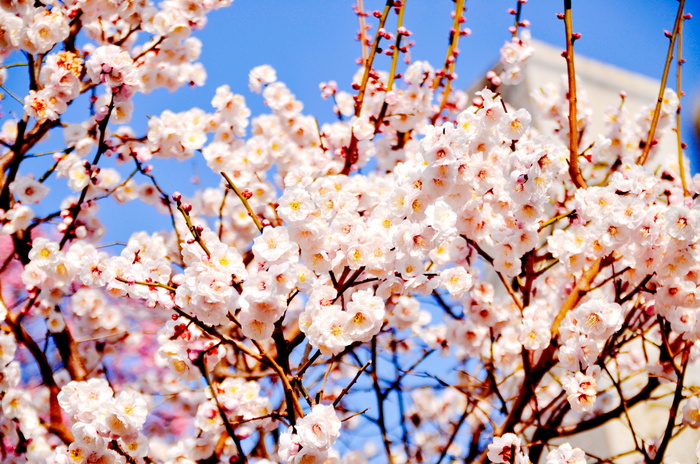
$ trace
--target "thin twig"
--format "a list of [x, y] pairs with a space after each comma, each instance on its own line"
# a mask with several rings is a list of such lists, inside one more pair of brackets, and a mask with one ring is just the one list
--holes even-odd
[[441, 98], [441, 102], [437, 112], [431, 118], [431, 124], [435, 124], [446, 107], [448, 98], [450, 94], [456, 60], [458, 52], [458, 44], [461, 33], [461, 23], [463, 20], [463, 16], [465, 0], [456, 0], [455, 11], [455, 15], [452, 28], [450, 32], [450, 43], [447, 50], [444, 64], [441, 73], [433, 79], [432, 87], [436, 93], [446, 77], [447, 81]]
[[587, 188], [587, 185], [580, 171], [578, 160], [578, 146], [579, 134], [577, 116], [577, 102], [576, 81], [574, 61], [574, 49], [573, 44], [575, 40], [572, 22], [572, 0], [564, 0], [565, 10], [564, 16], [566, 39], [566, 48], [565, 57], [567, 65], [567, 72], [569, 92], [568, 96], [569, 110], [569, 173], [574, 185], [578, 188]]
[[224, 172], [219, 173], [224, 177], [227, 182], [229, 187], [233, 190], [244, 206], [248, 212], [249, 216], [251, 217], [259, 231], [262, 233], [263, 227], [260, 221], [250, 205], [246, 197], [242, 193], [235, 185], [229, 176]]
[[344, 396], [348, 393], [350, 389], [357, 381], [362, 374], [372, 363], [371, 359], [361, 367], [351, 381], [341, 392], [335, 400], [334, 399], [333, 406], [335, 407], [339, 404]]
[[681, 24], [683, 20], [683, 15], [685, 0], [679, 0], [679, 4], [673, 30], [671, 34], [670, 40], [660, 86], [659, 92], [649, 131], [640, 156], [636, 163], [642, 165], [647, 161], [651, 147], [653, 143], [657, 126], [660, 116], [663, 100], [674, 52], [675, 44], [681, 28]]
[[678, 154], [679, 174], [681, 180], [684, 196], [690, 196], [690, 192], [688, 189], [685, 172], [684, 163], [684, 152], [683, 154], [684, 145], [682, 141], [681, 131], [682, 127], [681, 120], [682, 99], [683, 95], [682, 86], [682, 66], [685, 61], [682, 54], [683, 32], [683, 27], [684, 21], [681, 19], [679, 26], [678, 34], [677, 57], [677, 75], [676, 92], [678, 96], [679, 102], [676, 112], [676, 127], [675, 129]]

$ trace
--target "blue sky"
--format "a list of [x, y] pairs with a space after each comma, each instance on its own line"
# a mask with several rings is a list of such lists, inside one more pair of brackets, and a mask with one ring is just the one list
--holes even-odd
[[[209, 73], [207, 88], [229, 83], [233, 91], [247, 93], [247, 71], [258, 64], [270, 64], [278, 70], [278, 75], [304, 103], [307, 111], [322, 120], [332, 118], [330, 104], [319, 97], [318, 82], [334, 79], [347, 91], [350, 78], [357, 68], [354, 61], [359, 55], [359, 45], [354, 39], [358, 26], [349, 1], [331, 0], [236, 0], [230, 7], [213, 13], [205, 30], [198, 34], [204, 43], [202, 59]], [[677, 6], [676, 0], [587, 0], [573, 3], [574, 27], [583, 37], [576, 44], [577, 52], [655, 78], [660, 78], [668, 42], [663, 33], [664, 29], [672, 29]], [[515, 0], [467, 0], [467, 25], [474, 33], [460, 42], [461, 54], [458, 61], [459, 84], [464, 88], [481, 76], [498, 57], [498, 50], [509, 36], [507, 30], [513, 19], [506, 11], [516, 5]], [[444, 58], [448, 30], [451, 25], [450, 12], [454, 5], [451, 0], [407, 0], [405, 24], [415, 34], [410, 38], [416, 42], [412, 55], [414, 60], [427, 60], [438, 67]], [[532, 0], [523, 6], [523, 17], [530, 20], [533, 37], [564, 48], [564, 25], [555, 15], [563, 10], [563, 1]], [[685, 23], [685, 80], [689, 95], [697, 97], [699, 92], [697, 77], [700, 72], [700, 30], [700, 16]], [[384, 2], [378, 0], [365, 0], [366, 10], [382, 9]], [[687, 2], [686, 10], [700, 15], [697, 2]], [[261, 108], [259, 98], [248, 98], [252, 109]], [[388, 68], [389, 57], [377, 64]], [[199, 91], [203, 97], [210, 95], [212, 90]]]
[[[136, 114], [131, 124], [137, 134], [143, 134], [147, 124], [146, 115], [159, 115], [163, 110], [184, 111], [196, 106], [211, 112], [210, 102], [218, 86], [228, 84], [233, 92], [243, 94], [254, 116], [268, 112], [261, 97], [248, 91], [248, 71], [256, 65], [269, 64], [277, 69], [278, 75], [305, 105], [304, 113], [315, 115], [320, 122], [333, 120], [332, 102], [321, 99], [318, 84], [323, 81], [336, 80], [341, 90], [350, 91], [350, 79], [357, 69], [356, 60], [360, 55], [360, 47], [355, 38], [358, 28], [357, 19], [351, 7], [355, 0], [235, 0], [231, 6], [211, 13], [206, 28], [194, 34], [203, 41], [201, 60], [208, 71], [207, 84], [201, 88], [183, 88], [174, 93], [162, 89], [136, 99]], [[573, 3], [574, 30], [583, 36], [576, 43], [577, 53], [658, 79], [662, 73], [668, 42], [663, 33], [664, 29], [672, 29], [678, 2], [674, 0], [586, 0]], [[516, 0], [467, 0], [466, 25], [474, 33], [460, 41], [461, 52], [457, 64], [457, 87], [466, 88], [485, 73], [498, 59], [498, 50], [509, 37], [508, 29], [514, 18], [506, 11], [516, 6]], [[413, 32], [412, 60], [427, 60], [439, 68], [444, 57], [454, 4], [452, 0], [407, 0], [405, 26]], [[691, 115], [700, 94], [700, 3], [688, 0], [685, 9], [696, 17], [684, 24], [684, 55], [688, 62], [684, 66], [684, 139], [692, 145], [687, 155], [698, 160], [698, 144], [693, 142]], [[564, 49], [564, 25], [555, 15], [563, 10], [563, 0], [530, 0], [523, 8], [523, 18], [530, 20], [533, 37]], [[200, 187], [215, 186], [219, 179], [199, 157], [178, 165], [174, 162], [156, 166], [156, 174], [170, 193], [177, 189], [188, 195], [197, 187], [189, 182], [194, 173], [204, 180]], [[111, 211], [104, 220], [111, 230], [107, 240], [126, 239], [122, 214], [149, 218], [137, 224], [129, 224], [129, 228], [155, 230], [168, 227], [168, 218], [155, 216], [149, 206], [115, 207], [110, 201], [103, 206], [103, 213]], [[384, 0], [365, 0], [365, 10], [383, 9]], [[8, 99], [3, 102], [3, 111], [22, 112], [20, 107]], [[18, 91], [22, 88], [14, 70], [10, 75], [8, 85]], [[374, 64], [381, 69], [389, 69], [389, 57], [380, 57]], [[376, 26], [376, 20], [370, 16], [367, 21]], [[57, 133], [52, 144], [61, 141]], [[675, 86], [675, 76], [670, 83]]]
[[[196, 34], [204, 43], [201, 59], [208, 72], [207, 84], [204, 88], [182, 89], [173, 97], [163, 89], [141, 100], [139, 106], [145, 113], [156, 114], [166, 108], [181, 111], [197, 105], [209, 111], [209, 101], [218, 85], [229, 84], [233, 92], [244, 94], [254, 116], [267, 111], [260, 96], [248, 92], [247, 79], [249, 69], [260, 64], [269, 64], [277, 69], [279, 76], [305, 105], [304, 113], [315, 115], [320, 122], [333, 120], [332, 103], [319, 97], [318, 83], [336, 79], [341, 90], [350, 90], [349, 82], [357, 67], [355, 61], [360, 55], [359, 43], [354, 40], [359, 25], [352, 9], [353, 1], [329, 0], [235, 0], [230, 7], [213, 12], [205, 29]], [[660, 80], [668, 44], [663, 29], [672, 29], [678, 3], [674, 0], [588, 0], [573, 3], [574, 29], [583, 36], [576, 44], [578, 53]], [[457, 62], [458, 87], [465, 88], [482, 76], [498, 59], [498, 50], [509, 37], [507, 29], [514, 19], [506, 10], [516, 6], [515, 0], [467, 0], [467, 25], [474, 33], [460, 42], [461, 54]], [[452, 0], [407, 0], [405, 24], [413, 33], [412, 60], [427, 60], [436, 67], [440, 67], [444, 57], [454, 4]], [[700, 95], [700, 8], [697, 2], [686, 2], [686, 10], [697, 17], [684, 24], [684, 88], [687, 94], [684, 103], [684, 139], [693, 143], [691, 116]], [[523, 6], [523, 18], [530, 20], [533, 37], [564, 49], [564, 24], [555, 15], [563, 10], [563, 1], [532, 0]], [[383, 9], [384, 0], [365, 0], [365, 10]], [[380, 69], [389, 69], [389, 57], [382, 57], [375, 62]], [[697, 159], [697, 144], [692, 144], [695, 154], [688, 152], [691, 158]], [[673, 73], [668, 84], [676, 86]], [[371, 17], [367, 20], [375, 26], [376, 20]]]
[[[142, 114], [158, 114], [165, 108], [181, 112], [196, 105], [210, 112], [210, 102], [216, 87], [227, 83], [233, 92], [244, 94], [254, 116], [269, 111], [262, 103], [262, 97], [248, 91], [248, 71], [256, 65], [269, 64], [277, 69], [278, 75], [305, 105], [304, 113], [314, 115], [320, 122], [333, 121], [332, 102], [321, 99], [318, 84], [323, 81], [336, 80], [340, 89], [350, 91], [350, 79], [357, 69], [356, 60], [360, 55], [359, 43], [354, 40], [358, 29], [357, 19], [351, 8], [354, 1], [328, 0], [235, 0], [230, 7], [213, 12], [205, 29], [195, 34], [204, 42], [201, 58], [208, 72], [207, 85], [201, 88], [182, 89], [173, 95], [162, 89], [137, 101]], [[583, 36], [576, 44], [577, 53], [658, 79], [661, 77], [668, 44], [664, 29], [672, 29], [678, 3], [674, 0], [588, 0], [573, 3], [574, 30]], [[461, 40], [457, 70], [459, 78], [455, 85], [464, 89], [481, 76], [498, 60], [500, 47], [510, 37], [507, 29], [514, 20], [507, 10], [516, 6], [516, 0], [467, 0], [466, 26], [472, 29], [472, 35]], [[407, 0], [405, 26], [413, 32], [412, 60], [427, 60], [439, 68], [444, 58], [454, 3], [450, 0]], [[684, 86], [686, 90], [684, 139], [691, 144], [690, 158], [697, 160], [697, 144], [693, 142], [691, 113], [700, 94], [698, 78], [700, 74], [700, 9], [697, 2], [687, 2], [685, 10], [697, 16], [684, 24]], [[563, 1], [533, 0], [523, 6], [523, 18], [530, 20], [533, 37], [564, 49], [564, 23], [556, 18], [556, 13], [563, 11]], [[201, 160], [184, 162], [209, 185], [216, 183], [216, 178]], [[364, 0], [366, 11], [381, 10], [385, 2], [381, 0]], [[380, 57], [374, 65], [381, 69], [389, 69], [390, 57]], [[188, 188], [172, 178], [184, 193], [194, 189], [194, 185]], [[367, 19], [375, 26], [377, 21], [371, 17]], [[675, 76], [669, 83], [675, 87]]]

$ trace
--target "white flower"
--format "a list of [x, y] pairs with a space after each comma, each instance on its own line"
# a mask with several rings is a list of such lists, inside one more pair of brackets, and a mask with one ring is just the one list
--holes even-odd
[[135, 431], [140, 430], [146, 419], [148, 413], [146, 401], [141, 394], [133, 390], [124, 390], [118, 394], [114, 403], [107, 414], [105, 420], [106, 425], [111, 433], [123, 437], [133, 435]]
[[264, 87], [263, 94], [265, 101], [273, 110], [278, 111], [283, 110], [285, 106], [289, 104], [294, 100], [294, 96], [283, 82], [273, 82]]
[[563, 382], [563, 386], [567, 393], [567, 398], [573, 410], [580, 412], [588, 412], [593, 408], [596, 398], [597, 393], [596, 388], [596, 381], [594, 377], [587, 375], [577, 371], [574, 375], [568, 374]]
[[4, 223], [1, 230], [2, 234], [12, 234], [29, 226], [32, 220], [35, 216], [33, 211], [29, 206], [16, 204], [13, 208], [6, 212], [4, 218]]
[[327, 451], [335, 442], [340, 434], [341, 423], [336, 414], [333, 406], [317, 404], [313, 407], [311, 412], [297, 422], [296, 427], [300, 445], [305, 448], [309, 448], [319, 451]]
[[106, 254], [95, 251], [84, 256], [80, 260], [80, 266], [78, 270], [78, 274], [80, 279], [84, 285], [95, 287], [101, 287], [112, 281], [115, 276], [115, 271], [109, 264]]
[[235, 135], [241, 137], [245, 135], [245, 130], [249, 123], [248, 119], [251, 113], [250, 109], [246, 105], [245, 98], [241, 95], [232, 93], [228, 85], [217, 87], [216, 94], [211, 103], [218, 110], [217, 115], [222, 117], [224, 121], [228, 124]]
[[14, 359], [15, 354], [17, 346], [14, 336], [10, 333], [0, 332], [0, 368], [4, 367]]
[[489, 443], [487, 456], [489, 460], [494, 463], [509, 463], [513, 462], [513, 453], [516, 457], [521, 454], [520, 448], [521, 444], [520, 438], [512, 433], [507, 433], [500, 437], [495, 437], [490, 445]]
[[688, 207], [680, 205], [674, 205], [669, 207], [665, 214], [665, 227], [668, 234], [675, 239], [689, 241], [696, 241], [699, 236], [698, 227], [700, 223], [697, 210], [690, 210]]
[[312, 198], [308, 191], [302, 188], [294, 187], [285, 190], [284, 194], [280, 197], [277, 211], [281, 218], [288, 222], [304, 221], [310, 213], [314, 211], [314, 203]]
[[21, 18], [16, 16], [9, 11], [2, 9], [0, 12], [0, 49], [9, 51], [13, 49], [18, 45], [23, 25], [23, 22]]
[[663, 113], [668, 114], [672, 114], [676, 112], [678, 108], [679, 104], [679, 100], [677, 95], [673, 89], [667, 88], [666, 87], [662, 101], [662, 105], [661, 109]]
[[693, 396], [686, 400], [682, 409], [683, 417], [683, 424], [691, 427], [696, 429], [700, 427], [700, 400], [697, 396]]
[[50, 189], [34, 179], [35, 178], [31, 175], [17, 177], [10, 185], [10, 191], [15, 195], [21, 203], [28, 204], [37, 204], [46, 196]]
[[60, 312], [56, 311], [51, 311], [47, 317], [46, 321], [47, 329], [52, 333], [60, 333], [65, 329], [66, 325], [65, 321], [62, 316]]
[[282, 462], [291, 463], [294, 458], [300, 450], [299, 435], [291, 433], [293, 432], [292, 427], [289, 427], [288, 431], [280, 435], [278, 451], [278, 454]]
[[282, 261], [294, 261], [298, 260], [298, 245], [290, 241], [287, 228], [281, 227], [265, 227], [261, 235], [255, 238], [252, 249], [256, 258], [261, 261], [266, 261], [270, 263], [276, 263]]
[[34, 9], [25, 20], [25, 28], [22, 29], [19, 42], [19, 47], [31, 54], [35, 54], [48, 52], [57, 43], [67, 38], [69, 34], [69, 27], [68, 20], [62, 12], [64, 8], [53, 8], [49, 10], [43, 7]]
[[250, 90], [258, 94], [262, 92], [264, 86], [265, 86], [276, 81], [277, 77], [275, 69], [268, 65], [261, 65], [252, 69], [249, 74], [249, 86]]
[[31, 408], [32, 401], [27, 390], [13, 388], [6, 392], [5, 392], [1, 402], [3, 415], [8, 419], [21, 419]]
[[129, 53], [114, 45], [100, 46], [93, 52], [85, 64], [87, 74], [94, 83], [104, 83], [113, 94], [117, 97], [116, 101], [122, 101], [127, 99], [131, 96], [138, 86], [135, 68], [133, 61]]
[[531, 317], [523, 317], [522, 325], [520, 327], [520, 331], [519, 340], [527, 350], [537, 350], [546, 347], [550, 342], [550, 325], [544, 320]]
[[463, 266], [455, 266], [455, 267], [447, 269], [441, 272], [438, 278], [439, 286], [443, 288], [447, 289], [453, 299], [460, 299], [471, 289], [473, 277]]
[[499, 125], [502, 135], [506, 138], [512, 140], [519, 140], [525, 133], [529, 127], [531, 122], [531, 115], [524, 109], [520, 109], [516, 111], [507, 113], [502, 119]]
[[148, 439], [145, 435], [139, 433], [135, 438], [131, 437], [123, 440], [122, 448], [131, 456], [137, 458], [141, 458], [145, 457], [148, 453], [149, 448]]
[[69, 166], [66, 173], [66, 177], [68, 177], [68, 185], [73, 191], [77, 192], [82, 190], [89, 185], [90, 181], [90, 174], [88, 170], [83, 165], [79, 160], [75, 160], [75, 162]]
[[551, 451], [547, 456], [546, 464], [586, 464], [585, 453], [579, 448], [572, 448], [570, 444], [564, 443], [557, 448]]
[[104, 438], [99, 435], [99, 433], [93, 425], [80, 422], [73, 425], [72, 429], [75, 439], [75, 443], [85, 448], [86, 451], [95, 451], [106, 446]]
[[104, 379], [93, 378], [87, 381], [72, 381], [62, 388], [58, 396], [58, 400], [59, 404], [63, 410], [78, 421], [90, 423], [104, 413], [104, 409], [111, 402], [113, 392], [108, 382]]
[[241, 329], [244, 335], [249, 338], [260, 341], [268, 339], [271, 337], [274, 329], [274, 321], [267, 320], [259, 315], [246, 309], [240, 312], [238, 319], [241, 325]]
[[28, 255], [29, 258], [32, 262], [41, 267], [47, 267], [58, 262], [62, 254], [59, 248], [59, 244], [49, 239], [43, 237], [39, 237], [34, 240], [33, 246]]
[[583, 334], [598, 340], [603, 340], [608, 338], [614, 333], [622, 327], [623, 319], [622, 309], [620, 305], [616, 303], [610, 303], [601, 299], [593, 299], [582, 304], [571, 313], [571, 317], [577, 329]]
[[351, 301], [347, 303], [346, 309], [349, 316], [348, 321], [348, 331], [353, 340], [357, 341], [366, 342], [379, 332], [384, 321], [385, 313], [385, 307], [383, 299], [373, 295], [372, 290], [361, 290], [353, 293]]
[[352, 133], [355, 135], [356, 139], [361, 141], [370, 138], [374, 135], [375, 131], [375, 127], [369, 120], [367, 116], [363, 116], [359, 117], [354, 117], [351, 121], [352, 129]]
[[47, 87], [39, 91], [30, 90], [29, 94], [25, 97], [24, 104], [24, 110], [25, 114], [38, 120], [56, 120], [67, 109], [67, 105], [65, 101], [55, 94], [52, 88]]
[[434, 70], [428, 61], [415, 61], [408, 66], [404, 75], [404, 81], [409, 84], [420, 84], [423, 82], [432, 80], [434, 76]]
[[338, 305], [331, 305], [322, 308], [318, 313], [310, 316], [308, 309], [300, 317], [300, 326], [304, 324], [304, 318], [313, 319], [310, 327], [301, 329], [306, 331], [309, 341], [313, 346], [318, 347], [322, 354], [327, 355], [336, 355], [353, 342], [350, 324], [349, 326], [351, 316], [348, 312], [342, 311]]
[[162, 366], [167, 365], [172, 371], [176, 379], [183, 381], [193, 381], [201, 377], [201, 373], [199, 369], [193, 365], [185, 349], [179, 342], [167, 341], [160, 346], [156, 355], [156, 364]]

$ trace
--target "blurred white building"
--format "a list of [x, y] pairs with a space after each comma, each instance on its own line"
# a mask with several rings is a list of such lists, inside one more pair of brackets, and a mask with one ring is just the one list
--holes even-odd
[[[660, 81], [624, 70], [577, 54], [575, 58], [578, 91], [583, 91], [593, 113], [592, 123], [587, 130], [587, 137], [603, 133], [603, 115], [608, 107], [621, 105], [620, 91], [626, 92], [625, 105], [629, 116], [633, 118], [642, 108], [655, 105], [659, 93]], [[536, 52], [526, 61], [524, 82], [511, 86], [502, 85], [498, 89], [503, 99], [514, 108], [526, 108], [531, 114], [533, 127], [545, 133], [551, 133], [553, 123], [537, 118], [537, 107], [529, 95], [543, 85], [566, 83], [566, 60], [561, 56], [562, 50], [542, 42], [531, 40]], [[567, 441], [604, 459], [634, 449], [634, 442], [626, 421], [616, 419], [599, 428], [562, 441]], [[672, 396], [669, 384], [661, 385], [652, 395], [664, 398], [652, 406], [641, 404], [631, 409], [630, 414], [637, 437], [649, 441], [662, 436], [668, 419], [668, 408], [665, 404], [670, 405]], [[696, 446], [700, 438], [700, 431], [692, 429], [686, 429], [672, 440], [664, 458], [664, 463], [697, 464]], [[670, 154], [669, 161], [663, 164], [677, 174], [677, 145], [672, 131], [659, 141], [661, 152]], [[688, 368], [684, 383], [686, 387], [691, 385], [700, 386], [700, 366], [695, 365]], [[617, 464], [630, 464], [644, 461], [638, 452], [613, 460]], [[488, 85], [489, 81], [484, 78], [469, 89], [470, 95]], [[680, 423], [682, 416], [680, 411], [675, 423]], [[496, 73], [500, 72], [500, 64], [493, 68]], [[590, 140], [580, 146], [582, 151]], [[545, 452], [540, 463], [545, 461]], [[686, 159], [686, 171], [689, 165]], [[607, 385], [598, 385], [603, 389]], [[618, 405], [611, 404], [610, 409]]]
[[[604, 113], [610, 106], [619, 106], [621, 102], [621, 91], [626, 93], [624, 106], [631, 120], [645, 107], [653, 107], [656, 103], [660, 85], [660, 81], [576, 54], [575, 61], [579, 99], [579, 106], [587, 104], [593, 112], [592, 124], [586, 129], [584, 141], [596, 134], [604, 133]], [[501, 85], [497, 90], [505, 101], [514, 107], [527, 109], [533, 117], [533, 127], [545, 133], [550, 133], [554, 126], [552, 122], [537, 118], [537, 106], [529, 95], [545, 84], [566, 85], [566, 61], [561, 55], [563, 50], [533, 39], [531, 42], [536, 52], [525, 63], [525, 74], [523, 82], [517, 85]], [[661, 141], [661, 151], [672, 154], [668, 167], [677, 166], [677, 150], [676, 139], [668, 134]], [[489, 82], [484, 78], [469, 88], [470, 94], [487, 86]], [[497, 73], [501, 70], [499, 64], [493, 68]], [[582, 151], [587, 143], [579, 145]]]

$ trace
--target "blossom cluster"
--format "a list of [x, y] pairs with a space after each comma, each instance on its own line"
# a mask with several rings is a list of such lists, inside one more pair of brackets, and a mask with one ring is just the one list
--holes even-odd
[[[208, 110], [164, 111], [139, 129], [127, 125], [135, 111], [134, 94], [204, 83], [205, 70], [197, 61], [203, 44], [191, 32], [205, 26], [207, 14], [231, 1], [166, 0], [160, 3], [72, 0], [48, 5], [11, 2], [0, 13], [0, 46], [4, 60], [24, 54], [32, 74], [19, 119], [4, 123], [0, 137], [4, 175], [0, 181], [1, 258], [0, 353], [0, 456], [4, 462], [69, 463], [234, 462], [304, 464], [388, 462], [535, 462], [584, 464], [587, 454], [570, 437], [624, 416], [633, 438], [630, 451], [650, 463], [679, 432], [700, 427], [700, 399], [690, 377], [700, 351], [700, 175], [689, 179], [678, 153], [667, 153], [659, 141], [670, 132], [682, 95], [666, 88], [657, 105], [628, 116], [624, 100], [601, 116], [592, 113], [581, 88], [577, 107], [571, 107], [575, 75], [565, 84], [543, 83], [531, 96], [540, 114], [511, 106], [495, 89], [520, 83], [533, 51], [528, 30], [515, 29], [501, 50], [501, 67], [486, 74], [491, 86], [470, 94], [453, 88], [456, 39], [465, 35], [462, 0], [456, 2], [447, 61], [442, 69], [409, 58], [411, 32], [401, 24], [406, 2], [388, 1], [372, 44], [361, 30], [360, 39], [368, 54], [343, 91], [335, 81], [321, 83], [321, 97], [333, 98], [335, 121], [319, 123], [269, 64], [250, 70], [249, 89], [270, 111], [253, 117], [240, 88], [217, 87]], [[139, 203], [168, 218], [170, 228], [156, 232], [137, 231], [107, 249], [101, 207], [109, 200]], [[166, 190], [170, 164], [195, 159], [221, 180], [191, 193]], [[664, 406], [669, 424], [643, 437], [627, 410], [639, 402]], [[30, 163], [29, 151], [60, 130], [65, 148], [54, 153], [44, 173]], [[86, 120], [70, 124], [68, 108], [84, 98], [91, 110]], [[387, 71], [371, 64], [383, 39], [392, 64]], [[604, 116], [606, 132], [593, 135], [590, 122]], [[395, 34], [385, 26], [389, 14], [398, 14]], [[362, 25], [371, 15], [356, 7]], [[571, 132], [585, 150], [571, 146]], [[551, 121], [537, 130], [534, 118]], [[408, 64], [398, 73], [401, 54]]]
[[289, 431], [281, 435], [279, 452], [281, 460], [288, 463], [323, 462], [328, 451], [333, 445], [339, 436], [341, 425], [332, 406], [316, 404], [308, 414], [295, 425], [296, 434]]
[[71, 382], [64, 386], [58, 396], [60, 406], [74, 421], [72, 430], [75, 440], [67, 447], [56, 449], [56, 463], [87, 462], [126, 462], [125, 458], [111, 448], [110, 443], [117, 443], [113, 446], [132, 458], [142, 458], [148, 454], [148, 438], [140, 432], [148, 414], [147, 402], [140, 393], [132, 390], [124, 390], [114, 396], [111, 388], [105, 379], [94, 378], [84, 382]]

